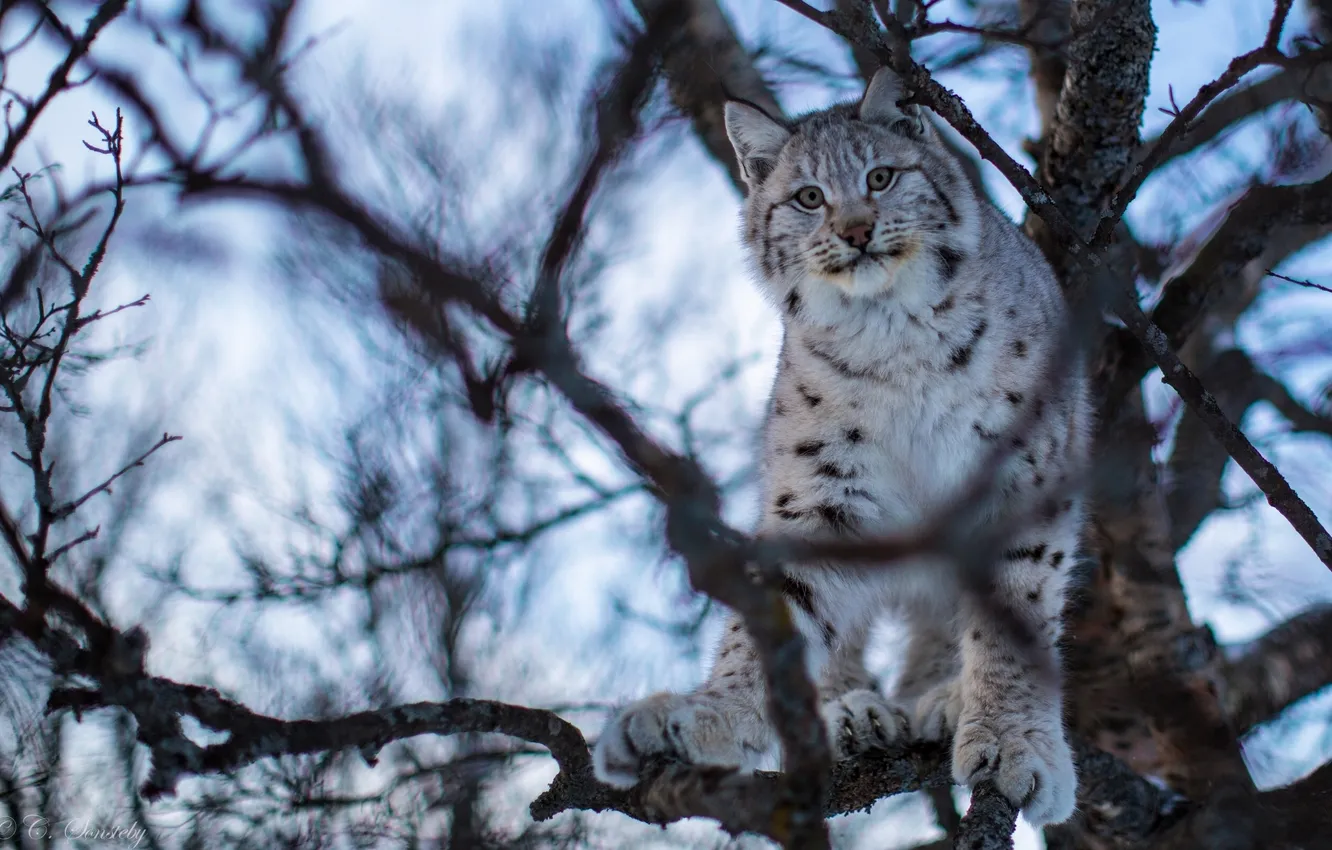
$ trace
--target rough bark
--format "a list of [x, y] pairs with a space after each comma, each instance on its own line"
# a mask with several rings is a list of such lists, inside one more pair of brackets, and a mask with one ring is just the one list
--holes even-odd
[[1092, 235], [1102, 206], [1115, 189], [1139, 142], [1139, 131], [1148, 87], [1150, 66], [1156, 39], [1156, 28], [1151, 16], [1150, 0], [1073, 0], [1070, 13], [1071, 36], [1067, 56], [1067, 67], [1042, 165], [1042, 176], [1055, 201], [1084, 239]]

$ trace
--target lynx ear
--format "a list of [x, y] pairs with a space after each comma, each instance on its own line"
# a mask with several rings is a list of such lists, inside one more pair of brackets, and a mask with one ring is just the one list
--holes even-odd
[[779, 153], [791, 135], [789, 130], [756, 107], [737, 101], [728, 101], [724, 108], [726, 131], [740, 165], [743, 178], [750, 188], [754, 188], [772, 171]]
[[914, 136], [923, 135], [927, 127], [920, 109], [917, 105], [900, 106], [899, 102], [905, 95], [902, 81], [895, 71], [886, 66], [879, 69], [869, 83], [860, 106], [860, 117], [862, 121], [885, 124], [898, 131]]

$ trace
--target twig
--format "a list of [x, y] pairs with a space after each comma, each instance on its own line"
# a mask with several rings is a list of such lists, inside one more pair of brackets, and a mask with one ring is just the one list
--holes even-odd
[[1309, 280], [1296, 279], [1267, 269], [1265, 272], [1267, 276], [1304, 287], [1320, 290], [1326, 292], [1332, 293], [1332, 287], [1327, 286], [1315, 283]]
[[1145, 181], [1170, 154], [1173, 148], [1188, 131], [1191, 124], [1211, 102], [1233, 87], [1249, 72], [1266, 64], [1281, 64], [1285, 58], [1278, 46], [1279, 37], [1293, 0], [1277, 0], [1264, 44], [1258, 48], [1235, 58], [1217, 78], [1201, 87], [1193, 98], [1181, 109], [1174, 104], [1173, 87], [1170, 92], [1174, 118], [1157, 139], [1147, 154], [1133, 162], [1101, 215], [1101, 220], [1090, 242], [1091, 250], [1098, 252], [1104, 250], [1112, 242], [1117, 224]]
[[[93, 42], [104, 28], [123, 13], [129, 0], [108, 0], [101, 4], [89, 22], [84, 34], [72, 43], [65, 58], [53, 72], [43, 93], [26, 109], [23, 119], [8, 135], [0, 152], [0, 170], [9, 166], [18, 147], [29, 134], [36, 121], [55, 96], [70, 88], [69, 75], [74, 66], [86, 56]], [[60, 31], [65, 31], [64, 25], [43, 2], [41, 6], [49, 22]]]
[[134, 460], [112, 475], [104, 481], [73, 501], [65, 503], [52, 509], [51, 514], [53, 522], [59, 522], [73, 514], [84, 504], [99, 493], [111, 494], [111, 484], [137, 467], [141, 467], [150, 456], [169, 443], [181, 440], [182, 436], [174, 436], [164, 432], [158, 442]]

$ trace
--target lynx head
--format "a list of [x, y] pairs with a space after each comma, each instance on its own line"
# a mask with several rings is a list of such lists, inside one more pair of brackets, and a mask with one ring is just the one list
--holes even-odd
[[797, 289], [808, 296], [824, 290], [846, 296], [871, 297], [945, 286], [963, 256], [975, 250], [979, 240], [979, 207], [973, 190], [953, 157], [943, 148], [919, 107], [898, 105], [903, 96], [900, 77], [885, 67], [873, 77], [860, 104], [842, 104], [798, 118], [787, 126], [751, 105], [733, 101], [725, 107], [725, 124], [749, 190], [744, 211], [743, 238], [766, 287], [777, 300], [788, 300]]

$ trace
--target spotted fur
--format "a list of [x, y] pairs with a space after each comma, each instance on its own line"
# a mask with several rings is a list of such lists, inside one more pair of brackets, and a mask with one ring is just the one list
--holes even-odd
[[[790, 564], [781, 588], [805, 640], [832, 745], [838, 757], [889, 744], [903, 736], [954, 739], [954, 777], [962, 784], [989, 778], [1037, 825], [1064, 821], [1073, 812], [1076, 778], [1063, 727], [1059, 686], [1037, 670], [1056, 667], [1061, 610], [1082, 516], [1074, 478], [1088, 454], [1089, 407], [1083, 366], [1054, 356], [1066, 308], [1053, 274], [1036, 247], [996, 209], [979, 197], [918, 109], [900, 106], [901, 82], [887, 69], [875, 76], [860, 104], [842, 104], [782, 124], [745, 103], [727, 105], [727, 128], [748, 186], [741, 234], [761, 286], [782, 316], [785, 334], [764, 437], [760, 533], [822, 537], [901, 533], [933, 517], [955, 497], [1002, 438], [1013, 451], [998, 473], [985, 516], [1009, 532], [994, 554], [994, 595], [1035, 637], [1035, 648], [1015, 646], [1011, 622], [998, 622], [993, 607], [964, 592], [939, 561], [921, 557], [879, 570], [856, 570], [823, 564]], [[773, 745], [757, 653], [738, 619], [731, 620], [708, 681], [691, 695], [660, 694], [616, 714], [596, 748], [597, 775], [618, 785], [632, 785], [645, 758], [661, 754], [700, 764], [746, 764]], [[865, 635], [877, 614], [895, 606], [912, 626], [904, 673], [893, 698], [881, 697], [862, 663]]]

